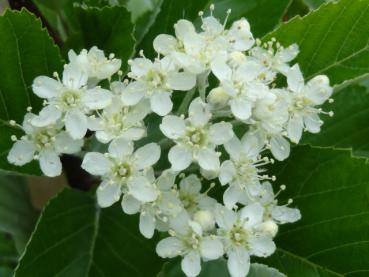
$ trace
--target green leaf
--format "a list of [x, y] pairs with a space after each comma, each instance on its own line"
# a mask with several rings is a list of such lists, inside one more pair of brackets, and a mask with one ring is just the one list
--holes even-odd
[[[17, 261], [18, 255], [14, 242], [12, 238], [8, 233], [0, 232], [0, 266], [1, 268], [4, 264], [7, 265], [10, 263], [15, 262]], [[1, 273], [0, 276], [2, 276]]]
[[88, 49], [93, 46], [96, 46], [104, 50], [107, 55], [114, 53], [118, 58], [122, 59], [122, 66], [123, 70], [127, 70], [127, 61], [133, 54], [135, 47], [135, 41], [133, 36], [134, 28], [131, 22], [131, 15], [124, 7], [114, 6], [115, 7], [93, 8], [75, 7], [75, 11], [80, 27], [80, 31], [77, 36], [72, 39], [66, 46], [79, 50], [86, 48]]
[[312, 134], [306, 133], [302, 143], [307, 143], [316, 146], [343, 148], [352, 148], [354, 155], [369, 157], [369, 126], [368, 122], [369, 116], [369, 94], [368, 89], [362, 86], [356, 85], [354, 86], [350, 86], [333, 94], [334, 101], [332, 104], [326, 103], [322, 108], [326, 111], [334, 110], [334, 116], [330, 117], [326, 116], [322, 118], [324, 122], [320, 133], [316, 134]]
[[275, 37], [282, 45], [286, 46], [296, 43], [300, 46], [301, 51], [297, 58], [296, 62], [299, 63], [306, 79], [309, 79], [319, 74], [324, 74], [328, 75], [333, 85], [339, 84], [347, 80], [356, 78], [369, 72], [369, 0], [351, 1], [353, 0], [343, 0], [328, 4], [302, 18], [296, 17], [267, 36], [265, 40]]
[[[201, 273], [197, 276], [202, 277], [230, 277], [230, 274], [228, 273], [227, 264], [224, 259], [218, 259], [220, 260], [210, 261], [201, 264]], [[286, 275], [280, 273], [278, 270], [274, 269], [262, 264], [254, 263], [250, 266], [250, 271], [247, 277], [282, 277]], [[158, 275], [158, 277], [185, 277], [185, 274], [181, 271], [180, 259], [175, 259], [165, 264], [162, 270]]]
[[0, 276], [5, 277], [9, 277], [13, 276], [13, 270], [11, 268], [3, 266], [0, 266]]
[[61, 68], [61, 58], [57, 47], [55, 46], [45, 30], [41, 28], [41, 22], [26, 10], [20, 12], [8, 11], [0, 18], [0, 39], [1, 43], [0, 58], [0, 126], [1, 130], [0, 135], [0, 169], [25, 173], [35, 174], [37, 172], [32, 165], [21, 167], [16, 167], [9, 164], [6, 159], [9, 150], [13, 143], [10, 138], [11, 135], [21, 136], [24, 133], [9, 124], [9, 120], [15, 120], [19, 123], [22, 123], [24, 115], [28, 106], [32, 106], [34, 111], [37, 112], [41, 106], [42, 101], [32, 93], [31, 86], [34, 78], [40, 75], [50, 75]]
[[26, 184], [25, 179], [21, 177], [0, 175], [0, 231], [10, 234], [14, 240], [19, 254], [22, 253], [36, 222], [37, 216], [38, 214], [31, 204], [28, 188]]
[[138, 230], [138, 218], [134, 216], [128, 216], [124, 214], [119, 204], [112, 207], [100, 210], [93, 198], [82, 192], [67, 189], [51, 200], [44, 210], [23, 256], [16, 271], [16, 277], [29, 276], [45, 277], [54, 276], [128, 276], [132, 277], [139, 276], [151, 276], [160, 270], [162, 263], [155, 253], [155, 240], [148, 240], [141, 236]]
[[301, 266], [312, 265], [317, 268], [304, 276], [321, 276], [319, 271], [326, 267], [330, 272], [322, 276], [353, 276], [355, 272], [361, 276], [366, 276], [369, 270], [369, 165], [366, 159], [351, 157], [351, 152], [347, 150], [337, 150], [326, 148], [313, 148], [305, 146], [294, 148], [290, 158], [286, 161], [275, 165], [271, 173], [277, 176], [277, 185], [286, 184], [287, 190], [279, 195], [281, 203], [286, 202], [289, 197], [295, 201], [292, 205], [297, 207], [301, 210], [302, 218], [298, 223], [282, 226], [275, 242], [280, 250], [270, 264], [289, 276], [301, 276], [293, 273], [298, 271], [299, 265], [292, 266], [292, 259], [296, 260]]
[[157, 35], [162, 33], [171, 34], [174, 32], [173, 26], [176, 21], [183, 18], [193, 21], [196, 21], [198, 26], [200, 22], [198, 15], [198, 11], [204, 11], [205, 15], [209, 14], [209, 8], [210, 4], [215, 4], [214, 14], [223, 21], [229, 8], [233, 10], [229, 18], [229, 23], [242, 17], [246, 17], [250, 22], [253, 33], [256, 37], [261, 36], [272, 30], [275, 26], [279, 24], [291, 1], [289, 0], [260, 0], [256, 1], [252, 0], [190, 0], [186, 1], [168, 0], [164, 0], [161, 9], [156, 18], [156, 20], [143, 40], [138, 49], [143, 49], [148, 56], [154, 56], [152, 44], [154, 39]]

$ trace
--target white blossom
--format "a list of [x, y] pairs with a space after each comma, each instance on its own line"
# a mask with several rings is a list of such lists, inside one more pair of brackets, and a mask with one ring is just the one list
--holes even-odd
[[265, 165], [273, 162], [273, 160], [266, 157], [262, 158], [259, 153], [264, 149], [264, 142], [259, 140], [258, 137], [246, 133], [241, 141], [235, 136], [230, 141], [225, 144], [225, 147], [230, 156], [230, 159], [223, 162], [220, 169], [219, 176], [219, 180], [222, 185], [230, 184], [223, 195], [223, 200], [226, 207], [231, 208], [237, 203], [247, 203], [249, 199], [249, 195], [255, 193], [259, 190], [260, 180], [271, 179], [274, 179], [265, 173], [266, 169], [262, 167]]
[[228, 257], [228, 263], [227, 263], [229, 272], [232, 277], [244, 277], [248, 274], [250, 267], [250, 256], [266, 257], [274, 253], [276, 247], [270, 235], [259, 231], [260, 226], [263, 222], [264, 207], [257, 203], [253, 203], [243, 208], [238, 212], [228, 209], [223, 206], [219, 205], [215, 211], [216, 221], [219, 227], [218, 234], [222, 239], [225, 252]]
[[84, 142], [81, 139], [75, 140], [70, 137], [69, 134], [62, 130], [62, 125], [60, 122], [44, 127], [36, 127], [31, 124], [32, 120], [37, 116], [31, 113], [26, 113], [23, 123], [22, 128], [25, 133], [25, 135], [15, 142], [8, 154], [7, 158], [10, 163], [19, 166], [25, 165], [35, 159], [39, 161], [41, 170], [46, 176], [53, 177], [60, 175], [62, 170], [62, 167], [59, 156], [63, 153], [68, 154], [79, 152]]
[[[323, 122], [319, 117], [319, 113], [326, 113], [319, 108], [315, 107], [321, 105], [332, 95], [333, 90], [329, 83], [329, 79], [324, 75], [318, 75], [312, 79], [305, 85], [302, 73], [297, 63], [287, 73], [287, 77], [288, 87], [291, 92], [288, 97], [289, 103], [289, 119], [287, 127], [288, 136], [293, 142], [298, 143], [301, 138], [304, 129], [312, 133], [318, 133]], [[328, 112], [329, 115], [333, 116], [333, 112]]]
[[232, 138], [233, 134], [232, 125], [229, 123], [223, 122], [212, 124], [209, 121], [211, 117], [210, 109], [207, 104], [203, 102], [200, 98], [196, 98], [191, 102], [189, 109], [189, 115], [186, 120], [181, 117], [169, 115], [163, 118], [160, 128], [164, 135], [176, 142], [176, 145], [171, 148], [168, 154], [168, 158], [172, 166], [172, 170], [180, 171], [185, 169], [194, 161], [198, 163], [201, 169], [208, 171], [217, 171], [220, 165], [219, 158], [219, 153], [215, 151], [215, 146], [224, 144]]
[[191, 277], [199, 275], [201, 268], [201, 259], [210, 260], [215, 260], [222, 256], [224, 252], [222, 243], [219, 238], [213, 235], [208, 235], [204, 234], [201, 225], [196, 222], [191, 220], [190, 216], [185, 212], [183, 212], [172, 220], [170, 226], [171, 230], [169, 232], [172, 236], [162, 240], [157, 244], [156, 251], [161, 258], [172, 258], [178, 256], [182, 256], [181, 268], [186, 275], [187, 276]]
[[171, 100], [171, 95], [174, 90], [184, 91], [192, 89], [195, 85], [196, 81], [195, 75], [187, 72], [180, 72], [173, 62], [171, 58], [165, 57], [161, 60], [157, 59], [153, 62], [143, 56], [130, 61], [131, 70], [128, 76], [134, 79], [123, 91], [122, 96], [122, 101], [127, 105], [135, 105], [144, 97], [149, 97], [152, 111], [162, 116], [166, 115], [172, 110], [173, 104]]
[[71, 49], [68, 53], [68, 57], [71, 64], [79, 69], [83, 72], [86, 73], [89, 79], [89, 84], [96, 84], [98, 81], [109, 78], [119, 70], [121, 66], [121, 60], [114, 58], [114, 54], [109, 55], [109, 58], [106, 58], [103, 51], [94, 46], [89, 50], [83, 49], [78, 55]]
[[65, 124], [65, 128], [72, 138], [77, 139], [83, 138], [87, 131], [88, 124], [86, 115], [92, 111], [102, 109], [111, 104], [111, 91], [99, 87], [95, 87], [90, 89], [86, 88], [88, 76], [73, 65], [66, 65], [64, 69], [62, 81], [53, 79], [46, 76], [40, 76], [35, 79], [32, 86], [34, 92], [37, 96], [46, 99], [46, 106], [41, 110], [40, 114], [32, 119], [31, 123], [37, 127], [44, 127], [54, 123], [61, 118]]
[[126, 87], [120, 82], [115, 82], [111, 84], [112, 90], [115, 94], [111, 105], [107, 107], [99, 114], [90, 116], [88, 120], [89, 125], [88, 126], [90, 130], [95, 131], [96, 138], [103, 143], [107, 143], [116, 138], [123, 138], [130, 141], [135, 141], [140, 139], [146, 135], [146, 128], [143, 120], [150, 111], [150, 105], [148, 100], [143, 100], [133, 106], [126, 105], [121, 101], [119, 92], [121, 92]]
[[[157, 194], [156, 189], [153, 185], [147, 178], [146, 173], [160, 158], [160, 147], [154, 143], [147, 144], [138, 149], [134, 152], [133, 144], [125, 139], [119, 138], [112, 141], [109, 146], [108, 153], [103, 154], [96, 152], [88, 152], [83, 159], [82, 168], [91, 174], [102, 177], [102, 182], [97, 190], [97, 198], [98, 202], [101, 207], [106, 207], [110, 206], [119, 200], [122, 193], [130, 193], [140, 198], [143, 202], [156, 200]], [[136, 193], [138, 189], [141, 193]]]

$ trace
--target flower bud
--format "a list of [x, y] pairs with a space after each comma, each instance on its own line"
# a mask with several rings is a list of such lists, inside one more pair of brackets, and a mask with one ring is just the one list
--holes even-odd
[[200, 210], [194, 214], [194, 221], [201, 225], [201, 226], [204, 231], [208, 231], [214, 228], [215, 226], [215, 220], [211, 212], [209, 211], [204, 210]]

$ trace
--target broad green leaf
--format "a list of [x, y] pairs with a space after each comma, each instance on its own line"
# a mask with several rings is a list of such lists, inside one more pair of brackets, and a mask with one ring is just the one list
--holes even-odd
[[207, 0], [190, 0], [186, 1], [168, 0], [164, 0], [161, 6], [161, 9], [154, 23], [140, 45], [139, 49], [144, 49], [148, 56], [155, 56], [153, 52], [152, 42], [157, 35], [164, 33], [171, 34], [174, 32], [173, 27], [174, 23], [180, 19], [184, 18], [191, 21], [195, 21], [199, 24], [200, 22], [198, 14], [199, 11], [204, 11], [205, 15], [210, 13], [209, 8], [211, 3], [215, 5], [214, 13], [220, 20], [224, 20], [228, 9], [232, 10], [229, 19], [229, 23], [242, 17], [246, 17], [250, 22], [253, 33], [257, 37], [261, 36], [272, 30], [275, 26], [279, 24], [291, 1], [287, 0], [215, 0], [211, 1]]
[[339, 84], [347, 80], [356, 78], [369, 72], [369, 0], [351, 1], [353, 0], [341, 0], [341, 1], [330, 3], [313, 12], [302, 18], [296, 17], [267, 36], [265, 40], [275, 37], [282, 45], [286, 46], [296, 43], [300, 46], [301, 51], [296, 61], [300, 66], [306, 79], [310, 79], [316, 75], [323, 74], [328, 75], [333, 85]]
[[302, 143], [308, 143], [314, 146], [318, 146], [342, 148], [352, 148], [354, 155], [364, 156], [369, 157], [369, 94], [368, 89], [362, 86], [357, 85], [355, 86], [350, 86], [333, 94], [334, 102], [331, 104], [327, 103], [322, 108], [327, 111], [334, 111], [334, 117], [322, 116], [324, 123], [320, 133], [316, 134], [312, 134], [306, 133]]
[[[354, 276], [355, 272], [363, 274], [358, 276], [365, 276], [369, 271], [369, 165], [366, 159], [352, 157], [349, 150], [337, 150], [326, 148], [313, 148], [306, 146], [294, 148], [288, 161], [276, 164], [271, 173], [277, 176], [276, 185], [286, 184], [287, 190], [279, 195], [280, 203], [286, 202], [290, 198], [294, 199], [293, 207], [297, 207], [301, 210], [302, 218], [298, 223], [282, 226], [275, 242], [280, 250], [277, 254], [277, 258], [272, 259], [271, 265], [289, 276], [296, 276], [291, 272], [297, 272], [300, 265], [293, 266], [292, 258], [302, 265], [310, 264], [320, 268], [326, 268], [330, 271], [325, 276]], [[321, 276], [317, 269], [304, 276]]]
[[3, 277], [13, 276], [13, 272], [18, 260], [18, 254], [14, 244], [14, 242], [10, 234], [0, 232], [0, 276]]
[[125, 216], [119, 204], [112, 207], [100, 210], [93, 198], [82, 192], [67, 189], [51, 200], [44, 210], [23, 256], [16, 271], [16, 277], [29, 276], [45, 277], [54, 276], [128, 276], [132, 277], [139, 276], [153, 277], [160, 270], [162, 262], [155, 253], [155, 240], [147, 240], [139, 233], [137, 216]]
[[22, 123], [24, 115], [28, 106], [32, 106], [34, 112], [37, 112], [41, 106], [42, 100], [32, 93], [31, 86], [34, 78], [40, 75], [51, 75], [55, 71], [59, 71], [61, 67], [61, 58], [57, 47], [55, 46], [45, 30], [41, 28], [41, 22], [26, 10], [20, 12], [8, 11], [0, 18], [0, 39], [1, 43], [0, 58], [0, 126], [1, 130], [0, 135], [0, 169], [34, 174], [37, 172], [33, 166], [17, 167], [8, 164], [6, 158], [9, 150], [13, 143], [10, 138], [11, 135], [21, 136], [23, 133], [17, 128], [10, 126], [9, 121], [12, 120]]
[[0, 175], [0, 231], [10, 234], [14, 240], [19, 254], [21, 254], [30, 236], [36, 222], [37, 216], [38, 214], [31, 204], [29, 192], [24, 177], [8, 176]]
[[[0, 232], [0, 267], [4, 266], [5, 265], [9, 265], [9, 263], [13, 263], [17, 261], [18, 255], [14, 242], [10, 234], [4, 232]], [[2, 276], [1, 273], [0, 276]]]
[[107, 55], [114, 53], [116, 57], [122, 59], [122, 66], [123, 70], [127, 70], [127, 61], [133, 54], [135, 47], [135, 43], [133, 35], [133, 25], [131, 22], [131, 15], [124, 7], [114, 6], [115, 7], [93, 8], [75, 7], [75, 11], [80, 27], [80, 31], [77, 36], [72, 39], [67, 46], [73, 48], [78, 51], [84, 48], [90, 49], [94, 45], [104, 50]]
[[[201, 267], [201, 273], [197, 276], [202, 277], [230, 277], [230, 274], [228, 273], [227, 264], [224, 259], [218, 259], [220, 260], [210, 261], [203, 263]], [[262, 264], [254, 263], [250, 266], [250, 271], [247, 277], [281, 277], [286, 276], [275, 269]], [[185, 274], [181, 271], [180, 259], [176, 259], [166, 263], [161, 271], [158, 275], [158, 277], [185, 277]]]
[[13, 271], [10, 267], [4, 266], [0, 266], [0, 276], [5, 277], [9, 277], [13, 276]]

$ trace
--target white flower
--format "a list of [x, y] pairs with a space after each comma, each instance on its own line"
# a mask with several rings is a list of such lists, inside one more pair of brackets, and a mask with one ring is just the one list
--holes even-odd
[[94, 46], [89, 50], [84, 49], [77, 55], [72, 49], [68, 53], [68, 57], [71, 64], [79, 69], [83, 72], [87, 74], [89, 79], [89, 83], [96, 84], [98, 81], [109, 78], [119, 70], [121, 66], [121, 60], [114, 58], [113, 54], [109, 55], [109, 59], [105, 57], [105, 55], [103, 51]]
[[200, 179], [196, 175], [192, 174], [180, 180], [179, 187], [178, 196], [183, 206], [186, 210], [191, 215], [200, 210], [213, 210], [216, 204], [216, 200], [210, 197], [206, 193], [201, 193], [202, 185]]
[[141, 186], [134, 187], [130, 186], [131, 190], [123, 196], [122, 203], [123, 211], [128, 214], [134, 214], [139, 212], [140, 214], [139, 228], [141, 233], [147, 238], [151, 238], [153, 236], [155, 229], [162, 231], [168, 231], [169, 226], [168, 225], [170, 220], [176, 216], [182, 211], [183, 207], [180, 201], [177, 197], [177, 193], [171, 189], [174, 185], [176, 174], [170, 171], [164, 171], [156, 180], [152, 170], [148, 170], [146, 175], [147, 181], [151, 183], [151, 187], [155, 187], [155, 197], [151, 199], [143, 199], [144, 193], [142, 193]]
[[224, 144], [233, 137], [232, 124], [223, 122], [213, 124], [209, 123], [211, 116], [209, 106], [203, 102], [200, 98], [196, 98], [191, 102], [189, 109], [189, 116], [186, 120], [181, 117], [169, 115], [164, 117], [162, 122], [160, 128], [164, 135], [176, 142], [176, 145], [170, 149], [168, 157], [174, 171], [180, 171], [186, 169], [194, 160], [198, 163], [201, 169], [208, 171], [218, 171], [220, 164], [219, 159], [219, 155], [215, 150], [215, 146]]
[[35, 127], [30, 124], [35, 117], [35, 115], [28, 112], [25, 116], [22, 128], [25, 132], [25, 134], [20, 140], [16, 141], [8, 154], [7, 158], [9, 162], [15, 165], [20, 166], [30, 162], [34, 159], [38, 159], [42, 171], [46, 176], [53, 177], [60, 175], [62, 170], [62, 166], [59, 157], [61, 153], [70, 154], [80, 151], [83, 144], [83, 140], [73, 140], [66, 132], [61, 130], [62, 124], [56, 124], [43, 127]]
[[95, 87], [91, 89], [86, 89], [87, 81], [87, 75], [72, 65], [67, 65], [64, 69], [62, 81], [53, 79], [45, 76], [40, 76], [35, 79], [32, 86], [34, 93], [40, 97], [46, 99], [46, 105], [41, 111], [39, 115], [33, 118], [31, 123], [37, 127], [43, 127], [51, 124], [62, 118], [65, 124], [66, 129], [73, 139], [78, 139], [83, 138], [87, 130], [87, 114], [94, 110], [99, 110], [111, 104], [111, 92], [105, 89], [99, 87]]
[[[292, 203], [292, 199], [290, 199], [287, 205], [279, 205], [276, 197], [280, 193], [274, 194], [272, 186], [269, 182], [262, 183], [262, 188], [259, 193], [256, 197], [259, 203], [264, 206], [265, 210], [264, 217], [266, 220], [270, 219], [274, 221], [279, 224], [292, 223], [297, 221], [301, 219], [301, 214], [299, 210], [295, 208], [291, 208], [287, 206]], [[285, 189], [284, 185], [281, 186], [281, 191]]]
[[234, 21], [231, 27], [228, 32], [227, 31], [226, 37], [228, 41], [231, 46], [231, 50], [234, 51], [246, 51], [248, 50], [254, 45], [255, 41], [251, 32], [249, 23], [245, 18], [241, 18], [240, 20]]
[[264, 43], [262, 46], [260, 41], [258, 41], [258, 45], [250, 50], [251, 57], [257, 60], [266, 67], [265, 68], [275, 72], [279, 72], [285, 75], [289, 71], [290, 67], [288, 63], [294, 59], [295, 59], [299, 52], [298, 44], [293, 44], [286, 48], [285, 48], [278, 43], [277, 44], [274, 38], [270, 42]]
[[259, 141], [263, 141], [271, 151], [274, 157], [279, 161], [286, 159], [290, 153], [290, 143], [283, 137], [286, 135], [285, 128], [288, 118], [288, 105], [285, 94], [288, 93], [284, 90], [277, 89], [273, 89], [264, 98], [256, 102], [252, 118], [250, 122], [253, 126], [249, 132], [254, 134], [258, 139]]
[[[305, 85], [302, 73], [297, 63], [287, 73], [287, 77], [288, 87], [291, 92], [288, 96], [289, 104], [289, 119], [287, 128], [288, 136], [293, 142], [298, 143], [301, 138], [303, 130], [304, 129], [312, 133], [317, 133], [320, 131], [320, 127], [323, 123], [319, 117], [319, 113], [327, 113], [315, 107], [323, 104], [332, 94], [333, 90], [329, 83], [329, 79], [324, 75], [320, 75], [313, 78]], [[329, 112], [328, 114], [332, 116], [333, 112]]]
[[143, 57], [130, 60], [131, 72], [127, 75], [135, 80], [124, 89], [122, 95], [122, 101], [127, 105], [135, 105], [144, 97], [149, 97], [152, 111], [162, 116], [166, 115], [172, 110], [173, 104], [171, 100], [171, 95], [174, 90], [187, 91], [193, 88], [196, 83], [196, 76], [187, 72], [180, 72], [170, 57], [165, 57], [160, 60], [158, 59], [153, 62]]
[[193, 277], [199, 275], [201, 268], [201, 258], [207, 260], [215, 260], [222, 256], [224, 252], [222, 244], [216, 236], [212, 235], [204, 235], [202, 228], [199, 224], [191, 220], [189, 216], [186, 212], [182, 212], [175, 218], [171, 222], [171, 228], [170, 232], [171, 236], [162, 240], [157, 244], [156, 251], [161, 258], [172, 258], [178, 256], [182, 256], [181, 267], [186, 276]]
[[258, 137], [246, 133], [240, 141], [235, 135], [230, 141], [225, 144], [225, 147], [230, 156], [230, 160], [227, 160], [222, 163], [219, 174], [219, 180], [222, 185], [230, 184], [224, 193], [223, 200], [226, 207], [233, 208], [235, 204], [239, 202], [244, 204], [249, 200], [249, 195], [254, 193], [259, 190], [260, 180], [271, 179], [274, 178], [262, 173], [266, 171], [262, 166], [273, 162], [273, 160], [266, 157], [262, 158], [259, 153], [264, 149], [264, 142], [260, 141]]
[[220, 91], [213, 91], [209, 96], [209, 101], [214, 97], [214, 93], [218, 93], [222, 92], [227, 95], [227, 99], [232, 113], [237, 119], [246, 120], [250, 118], [252, 114], [252, 108], [254, 107], [254, 103], [259, 99], [263, 99], [269, 91], [268, 87], [260, 81], [258, 79], [260, 74], [262, 73], [263, 67], [259, 64], [253, 61], [246, 61], [239, 65], [234, 66], [230, 66], [227, 60], [224, 60], [221, 56], [213, 60], [211, 64], [211, 69], [213, 73], [220, 81]]
[[218, 234], [223, 239], [224, 249], [228, 257], [228, 263], [227, 263], [229, 272], [232, 277], [244, 277], [248, 274], [250, 267], [250, 256], [266, 257], [274, 253], [276, 247], [271, 236], [259, 231], [258, 230], [263, 221], [264, 208], [258, 203], [253, 203], [236, 212], [228, 209], [223, 206], [219, 205], [215, 211], [216, 221], [219, 227]]
[[[89, 129], [96, 132], [95, 135], [98, 140], [103, 143], [108, 143], [113, 139], [121, 137], [127, 140], [137, 141], [146, 135], [146, 129], [143, 120], [150, 111], [150, 105], [148, 100], [143, 100], [133, 106], [126, 106], [117, 95], [113, 97], [112, 104], [104, 109], [102, 112], [97, 115], [93, 115], [89, 117]], [[113, 91], [124, 89], [124, 85], [119, 82], [113, 82], [111, 86]]]
[[93, 175], [102, 176], [102, 182], [97, 191], [97, 198], [98, 202], [101, 207], [106, 207], [110, 206], [119, 200], [122, 193], [130, 192], [144, 202], [153, 201], [157, 198], [157, 193], [156, 189], [151, 182], [147, 179], [146, 174], [147, 170], [159, 160], [160, 156], [160, 147], [154, 143], [147, 144], [138, 149], [133, 154], [133, 143], [124, 139], [120, 138], [112, 141], [109, 146], [108, 153], [103, 154], [96, 152], [88, 152], [83, 159], [82, 168]]
[[194, 74], [201, 74], [209, 70], [210, 64], [214, 57], [221, 56], [226, 57], [227, 55], [228, 42], [225, 36], [222, 35], [224, 28], [222, 24], [215, 18], [210, 16], [202, 19], [203, 23], [201, 27], [204, 32], [197, 33], [194, 26], [190, 21], [182, 19], [177, 22], [174, 26], [176, 38], [168, 35], [159, 35], [154, 41], [154, 48], [157, 52], [167, 56], [174, 60], [177, 65]]

